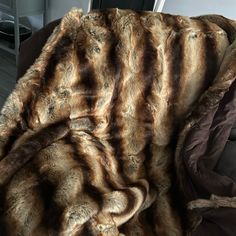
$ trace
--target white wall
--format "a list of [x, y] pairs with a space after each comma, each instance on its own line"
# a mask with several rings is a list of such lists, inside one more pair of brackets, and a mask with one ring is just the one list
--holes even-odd
[[236, 0], [166, 0], [164, 5], [163, 12], [174, 14], [184, 15], [189, 16], [196, 16], [206, 14], [220, 14], [232, 19], [236, 19]]
[[87, 13], [89, 9], [88, 9], [90, 1], [91, 0], [48, 0], [48, 4], [47, 21], [49, 22], [56, 19], [60, 18], [66, 13], [73, 7], [83, 8], [84, 13]]
[[[84, 13], [87, 13], [90, 7], [90, 0], [48, 0], [48, 6], [46, 18], [47, 19], [47, 23], [59, 18], [60, 18], [64, 15], [73, 7], [77, 7], [83, 9]], [[33, 29], [35, 31], [39, 29], [43, 26], [42, 23], [42, 15], [37, 15], [39, 16], [30, 16], [26, 18], [28, 19], [21, 20], [26, 23], [26, 25], [30, 25]], [[27, 24], [27, 21], [30, 22]]]

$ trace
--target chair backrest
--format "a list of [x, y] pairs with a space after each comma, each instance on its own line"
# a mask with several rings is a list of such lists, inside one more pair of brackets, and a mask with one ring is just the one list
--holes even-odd
[[152, 11], [156, 2], [158, 1], [154, 0], [131, 0], [127, 1], [113, 0], [114, 1], [108, 0], [93, 0], [92, 3], [92, 9], [102, 9], [111, 8], [130, 9], [140, 11], [144, 10], [148, 11]]
[[17, 71], [17, 80], [24, 75], [28, 68], [33, 64], [35, 60], [40, 54], [44, 45], [56, 26], [60, 23], [60, 19], [58, 19], [48, 24], [44, 27], [38, 31], [33, 34], [30, 38], [22, 42], [21, 46], [20, 44], [19, 57]]

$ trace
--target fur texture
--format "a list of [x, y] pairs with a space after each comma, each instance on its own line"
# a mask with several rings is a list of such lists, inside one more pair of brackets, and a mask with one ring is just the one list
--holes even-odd
[[[83, 16], [80, 10], [73, 9], [62, 20], [44, 47], [43, 52], [34, 64], [20, 80], [1, 111], [0, 122], [0, 218], [0, 228], [3, 235], [58, 235], [62, 236], [85, 235], [183, 235], [187, 228], [184, 221], [185, 203], [181, 196], [184, 191], [184, 173], [181, 178], [181, 156], [178, 155], [175, 163], [175, 154], [178, 136], [181, 127], [185, 127], [178, 142], [177, 155], [184, 142], [185, 132], [203, 110], [207, 110], [206, 103], [202, 107], [198, 101], [204, 92], [217, 85], [226, 91], [234, 79], [231, 74], [222, 74], [219, 80], [216, 75], [224, 65], [231, 45], [230, 51], [235, 51], [235, 23], [220, 16], [193, 18], [156, 13], [114, 9], [103, 11], [95, 11]], [[211, 96], [208, 103], [217, 102], [216, 96]], [[232, 69], [230, 73], [235, 73], [234, 64], [226, 63]], [[185, 118], [190, 116], [191, 123]], [[236, 61], [234, 54], [231, 61]]]

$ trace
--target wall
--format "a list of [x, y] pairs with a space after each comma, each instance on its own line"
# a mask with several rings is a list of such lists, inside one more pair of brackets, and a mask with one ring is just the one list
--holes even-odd
[[166, 0], [164, 5], [163, 12], [174, 14], [184, 15], [189, 16], [196, 16], [204, 14], [220, 14], [232, 19], [236, 19], [236, 1], [234, 0]]
[[90, 1], [88, 0], [49, 0], [48, 3], [48, 7], [47, 18], [48, 22], [57, 19], [61, 17], [66, 13], [73, 7], [75, 7], [82, 8], [85, 13], [90, 9], [88, 9]]
[[[47, 14], [46, 16], [47, 22], [50, 22], [56, 19], [60, 18], [66, 13], [73, 7], [75, 7], [82, 8], [85, 13], [88, 12], [90, 5], [90, 0], [48, 0], [48, 5]], [[22, 23], [23, 22], [27, 25], [32, 25], [30, 26], [34, 29], [32, 30], [35, 31], [39, 29], [43, 26], [42, 23], [42, 15], [37, 15], [39, 16], [30, 16], [26, 18], [28, 19], [22, 19]]]

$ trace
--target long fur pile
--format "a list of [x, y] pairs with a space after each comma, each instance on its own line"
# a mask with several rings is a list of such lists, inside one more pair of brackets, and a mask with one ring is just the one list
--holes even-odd
[[[202, 94], [216, 84], [226, 90], [233, 81], [234, 69], [217, 79], [217, 75], [229, 52], [236, 49], [233, 43], [235, 35], [235, 23], [219, 16], [192, 18], [149, 12], [138, 12], [114, 9], [103, 11], [94, 11], [84, 16], [80, 10], [73, 9], [62, 20], [44, 47], [41, 55], [19, 82], [2, 109], [0, 121], [0, 231], [4, 235], [58, 235], [62, 236], [85, 235], [170, 235], [183, 235], [187, 228], [185, 220], [185, 204], [181, 194], [183, 188], [180, 165], [176, 164], [181, 158], [174, 160], [179, 131], [189, 124], [187, 118], [195, 108], [200, 113], [202, 107], [197, 105]], [[180, 139], [177, 146], [180, 150], [182, 144]], [[233, 68], [235, 64], [227, 63], [228, 67]], [[209, 101], [216, 101], [214, 96]]]

